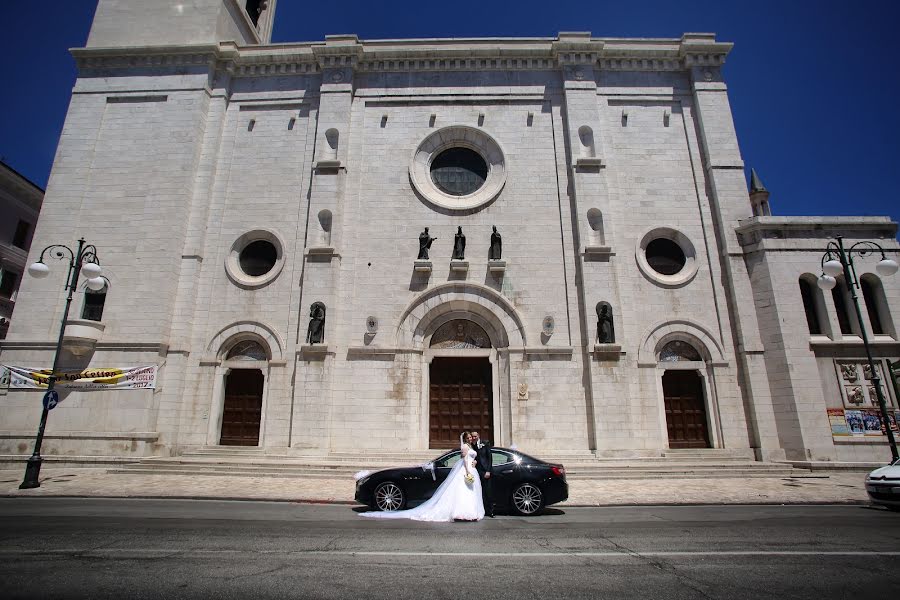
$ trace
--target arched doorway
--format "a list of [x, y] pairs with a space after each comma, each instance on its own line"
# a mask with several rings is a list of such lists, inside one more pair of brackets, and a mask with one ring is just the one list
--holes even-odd
[[225, 387], [225, 393], [220, 440], [219, 445], [258, 446], [259, 440], [264, 383], [264, 377], [262, 371], [258, 369], [234, 369], [226, 376]]
[[669, 448], [711, 448], [703, 380], [695, 366], [703, 364], [703, 359], [695, 348], [685, 341], [676, 340], [668, 343], [659, 351], [659, 362], [661, 366], [680, 367], [686, 368], [667, 368], [662, 375], [662, 383]]
[[268, 353], [259, 341], [252, 339], [244, 339], [233, 344], [225, 355], [225, 364], [229, 365], [224, 374], [224, 387], [221, 422], [217, 443], [221, 445], [259, 446], [264, 401], [265, 375], [260, 367], [268, 358]]
[[489, 335], [478, 324], [465, 319], [453, 319], [440, 326], [431, 337], [430, 350], [441, 354], [434, 357], [429, 366], [429, 447], [437, 449], [451, 448], [458, 445], [460, 431], [478, 431], [483, 439], [493, 440], [493, 368], [488, 355], [491, 347]]

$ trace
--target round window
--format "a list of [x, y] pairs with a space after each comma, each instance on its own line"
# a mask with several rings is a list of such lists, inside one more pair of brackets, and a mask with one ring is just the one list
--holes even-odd
[[279, 236], [270, 231], [258, 229], [240, 235], [233, 243], [225, 261], [226, 272], [231, 280], [240, 287], [247, 289], [257, 288], [267, 284], [278, 276], [284, 265], [284, 245]]
[[277, 250], [273, 244], [266, 240], [257, 240], [247, 245], [239, 254], [239, 263], [242, 270], [249, 276], [256, 277], [264, 275], [273, 269], [276, 263], [278, 256]]
[[692, 280], [698, 271], [700, 263], [697, 259], [696, 249], [690, 239], [683, 233], [668, 227], [659, 227], [647, 231], [640, 239], [637, 245], [635, 255], [639, 269], [645, 277], [657, 284], [666, 287], [678, 287], [686, 284]]
[[658, 238], [649, 242], [646, 247], [645, 253], [647, 262], [653, 270], [663, 275], [674, 275], [680, 272], [686, 263], [686, 257], [684, 252], [680, 246], [673, 240], [666, 238]]
[[496, 199], [505, 185], [507, 168], [503, 152], [498, 143], [482, 130], [464, 125], [452, 125], [430, 133], [418, 146], [413, 153], [409, 164], [410, 183], [425, 203], [449, 210], [471, 210], [481, 208]]
[[462, 147], [453, 147], [439, 153], [432, 162], [430, 168], [431, 177], [436, 186], [444, 192], [454, 196], [464, 196], [474, 193], [483, 186], [488, 174], [488, 167], [483, 157], [477, 152], [471, 149]]

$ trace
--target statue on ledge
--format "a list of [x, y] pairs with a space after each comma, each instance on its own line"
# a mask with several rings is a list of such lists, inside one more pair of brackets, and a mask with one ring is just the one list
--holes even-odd
[[466, 238], [462, 231], [462, 227], [459, 225], [455, 238], [452, 256], [452, 260], [464, 260], [464, 254], [466, 242]]
[[428, 227], [425, 227], [423, 232], [419, 235], [419, 252], [416, 260], [429, 260], [429, 250], [433, 242], [438, 239], [430, 237], [429, 231]]
[[489, 260], [500, 260], [502, 253], [502, 238], [498, 231], [496, 226], [492, 226], [492, 233], [490, 239]]
[[310, 344], [322, 343], [324, 339], [324, 329], [326, 310], [324, 303], [317, 301], [310, 306], [310, 319], [307, 332], [306, 341]]
[[604, 344], [615, 343], [615, 338], [613, 317], [611, 305], [606, 301], [597, 303], [596, 309], [598, 321], [597, 330], [598, 343]]

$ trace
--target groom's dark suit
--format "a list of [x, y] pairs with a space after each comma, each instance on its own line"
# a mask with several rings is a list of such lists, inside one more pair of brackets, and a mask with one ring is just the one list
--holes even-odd
[[[492, 488], [493, 478], [493, 468], [491, 454], [491, 442], [486, 440], [480, 440], [475, 449], [477, 455], [476, 460], [476, 467], [481, 483], [483, 504], [486, 515], [493, 516], [494, 512], [494, 500]], [[491, 478], [485, 478], [485, 473], [491, 473]]]

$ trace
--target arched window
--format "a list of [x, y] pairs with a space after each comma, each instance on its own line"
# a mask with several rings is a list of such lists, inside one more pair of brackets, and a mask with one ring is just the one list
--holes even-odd
[[694, 362], [698, 362], [703, 360], [700, 354], [692, 345], [687, 342], [679, 340], [675, 340], [667, 343], [659, 352], [659, 362], [682, 362], [687, 361]]
[[839, 276], [837, 284], [832, 290], [832, 296], [839, 323], [841, 335], [851, 335], [855, 333], [854, 328], [855, 316], [851, 316], [849, 312], [849, 302], [845, 291], [846, 287], [843, 278]]
[[226, 356], [226, 360], [264, 361], [268, 360], [268, 356], [266, 351], [260, 343], [254, 340], [245, 340], [237, 343], [229, 350]]
[[84, 301], [81, 318], [86, 320], [101, 321], [108, 287], [105, 285], [99, 290], [95, 291], [85, 287], [84, 294]]
[[799, 280], [799, 285], [807, 323], [810, 334], [815, 335], [821, 335], [823, 332], [821, 315], [819, 311], [818, 295], [817, 286], [810, 281], [807, 276], [803, 275]]
[[877, 276], [870, 274], [864, 274], [860, 279], [860, 285], [872, 329], [873, 334], [878, 335], [891, 335], [893, 332], [893, 325], [891, 317], [886, 301], [883, 287], [881, 281]]

